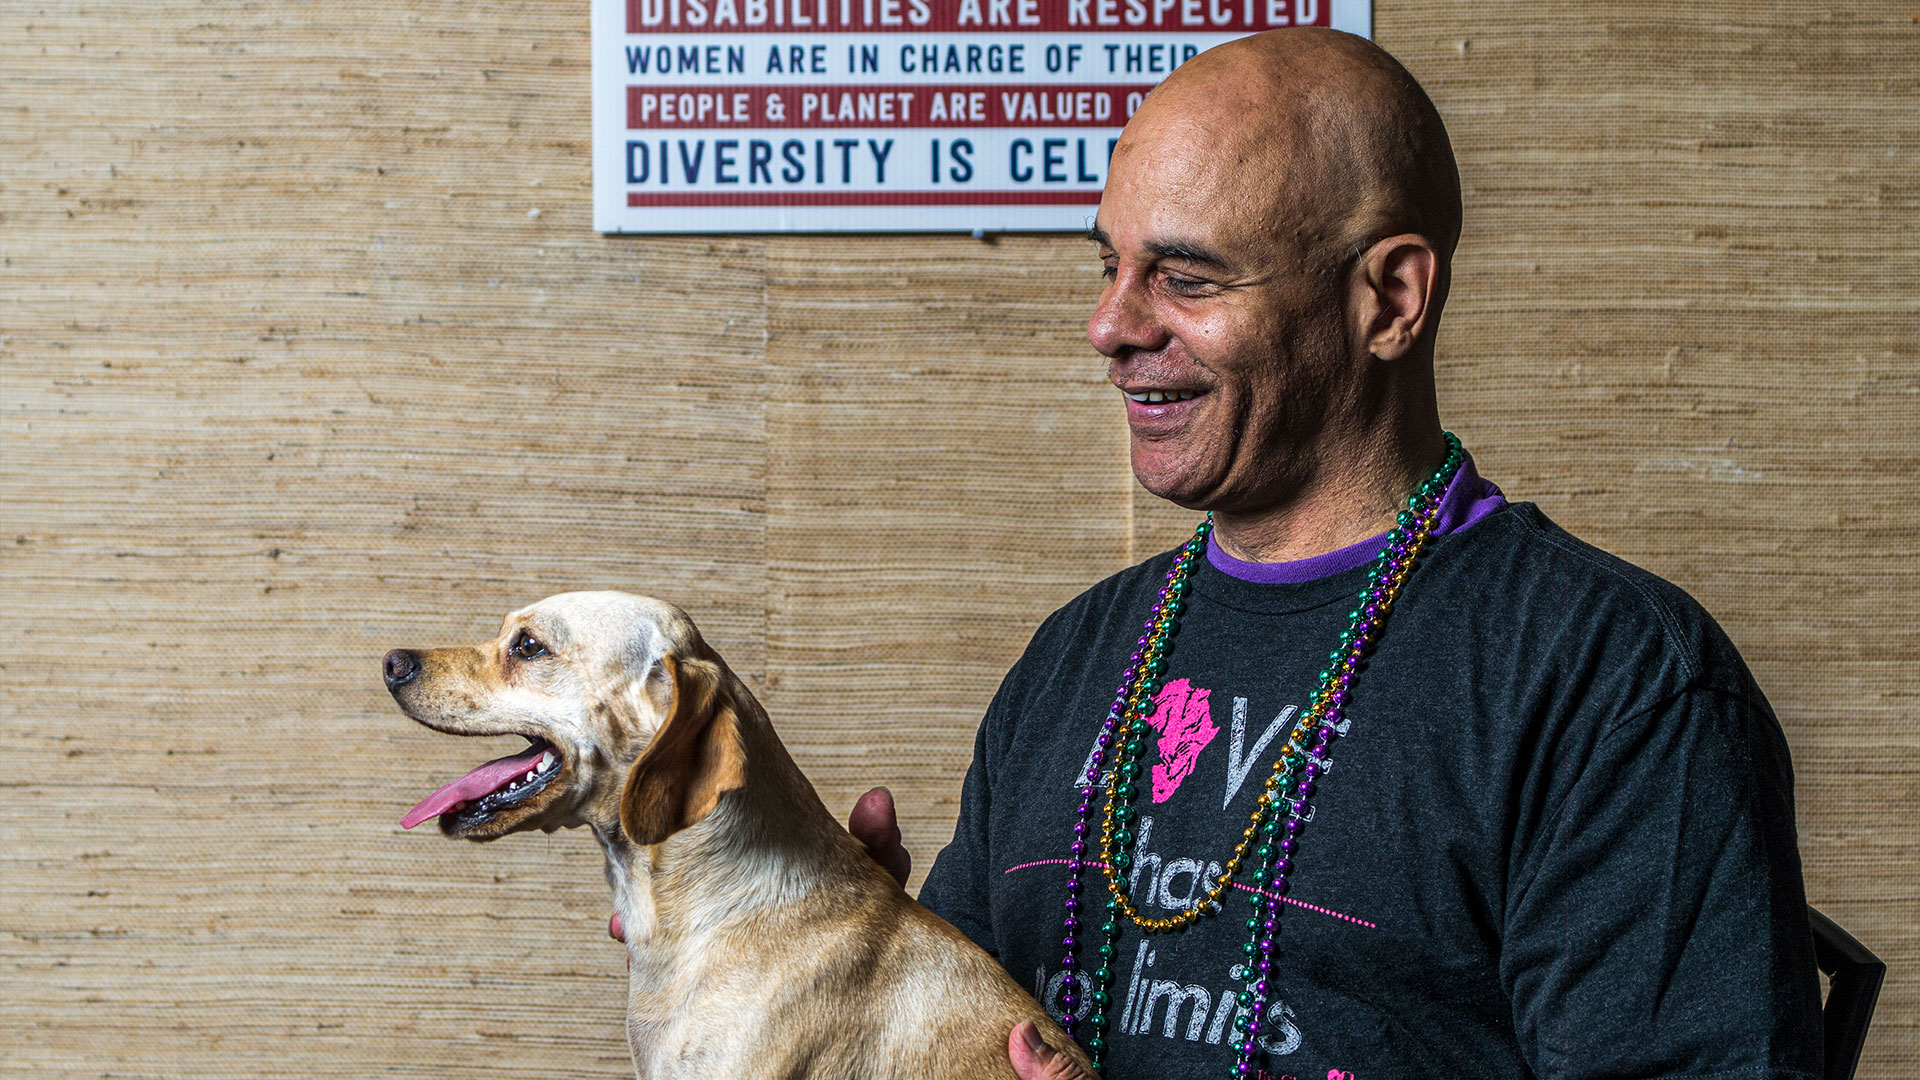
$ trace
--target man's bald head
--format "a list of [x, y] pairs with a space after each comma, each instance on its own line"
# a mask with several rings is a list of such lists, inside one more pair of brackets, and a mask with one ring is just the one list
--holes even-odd
[[1088, 339], [1109, 361], [1109, 379], [1126, 395], [1133, 471], [1146, 490], [1181, 505], [1214, 512], [1221, 543], [1248, 552], [1315, 554], [1365, 537], [1377, 510], [1395, 504], [1444, 455], [1433, 372], [1435, 338], [1461, 218], [1458, 179], [1444, 129], [1430, 101], [1401, 66], [1365, 39], [1324, 30], [1291, 29], [1238, 40], [1195, 56], [1150, 94], [1115, 147], [1091, 239], [1099, 246], [1107, 282], [1088, 324]]
[[1428, 96], [1398, 61], [1366, 39], [1333, 30], [1298, 28], [1264, 33], [1217, 46], [1188, 61], [1148, 96], [1115, 149], [1116, 169], [1136, 153], [1166, 160], [1169, 141], [1204, 150], [1209, 168], [1226, 173], [1236, 197], [1269, 202], [1267, 207], [1248, 206], [1253, 215], [1298, 245], [1299, 255], [1345, 260], [1374, 239], [1405, 232], [1424, 236], [1434, 245], [1444, 267], [1458, 242], [1462, 215], [1458, 174], [1443, 123]]

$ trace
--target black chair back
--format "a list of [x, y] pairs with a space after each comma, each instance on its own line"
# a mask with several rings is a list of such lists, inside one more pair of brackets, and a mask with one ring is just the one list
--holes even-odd
[[1814, 937], [1816, 961], [1821, 971], [1829, 975], [1830, 985], [1823, 1013], [1825, 1057], [1824, 1080], [1851, 1080], [1855, 1072], [1887, 966], [1846, 931], [1811, 906], [1808, 910]]

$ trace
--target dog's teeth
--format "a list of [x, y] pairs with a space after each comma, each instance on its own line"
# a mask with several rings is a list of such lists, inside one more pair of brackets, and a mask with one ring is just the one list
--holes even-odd
[[538, 767], [538, 771], [544, 772], [552, 767], [556, 759], [552, 751], [546, 751], [540, 761]]
[[525, 781], [530, 782], [535, 779], [538, 770], [530, 769], [524, 778]]

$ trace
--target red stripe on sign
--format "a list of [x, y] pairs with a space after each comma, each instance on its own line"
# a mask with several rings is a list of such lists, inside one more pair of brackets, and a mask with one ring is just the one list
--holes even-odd
[[968, 191], [962, 192], [906, 191], [841, 192], [629, 192], [626, 203], [630, 207], [773, 206], [886, 206], [1081, 205], [1094, 209], [1100, 202], [1100, 191]]
[[1329, 26], [1332, 0], [626, 0], [628, 34], [841, 33], [942, 33], [1177, 32], [1200, 33], [1253, 32], [1298, 25]]
[[633, 130], [744, 128], [799, 129], [805, 128], [1121, 127], [1151, 87], [1144, 85], [1065, 84], [1024, 86], [996, 85], [932, 86], [927, 85], [711, 86], [628, 86], [627, 91], [627, 128]]

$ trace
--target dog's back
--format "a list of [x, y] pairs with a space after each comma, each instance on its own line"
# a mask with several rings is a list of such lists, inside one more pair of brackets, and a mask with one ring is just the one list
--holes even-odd
[[[650, 1078], [768, 1075], [847, 1080], [950, 1080], [1015, 1077], [1006, 1052], [1008, 1033], [1023, 1020], [1035, 1021], [1044, 1040], [1086, 1067], [1082, 1052], [990, 956], [950, 925], [913, 900], [843, 830], [802, 900], [727, 919], [697, 939], [657, 940], [636, 951], [629, 999], [629, 1032], [639, 1076]], [[671, 918], [659, 927], [672, 937]]]

